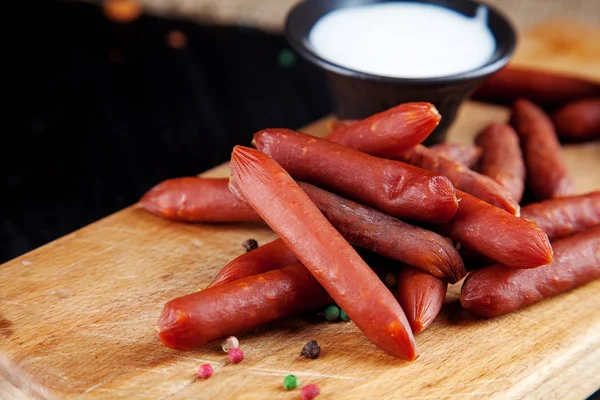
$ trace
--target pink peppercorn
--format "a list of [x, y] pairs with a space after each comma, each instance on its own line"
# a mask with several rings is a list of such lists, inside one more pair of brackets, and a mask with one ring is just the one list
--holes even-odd
[[244, 359], [244, 354], [242, 350], [238, 348], [231, 348], [228, 353], [228, 357], [230, 362], [236, 364], [240, 362]]
[[213, 374], [214, 370], [210, 364], [202, 364], [199, 368], [198, 373], [198, 377], [201, 379], [206, 379], [210, 378]]
[[312, 400], [316, 398], [320, 393], [320, 391], [319, 387], [315, 384], [311, 384], [304, 386], [301, 390], [301, 399], [304, 400]]

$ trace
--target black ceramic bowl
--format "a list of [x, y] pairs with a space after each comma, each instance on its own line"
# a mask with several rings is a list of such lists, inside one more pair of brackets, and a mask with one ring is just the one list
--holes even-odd
[[361, 72], [337, 65], [318, 56], [312, 49], [308, 39], [312, 27], [323, 15], [332, 10], [359, 5], [397, 1], [409, 1], [411, 0], [305, 0], [297, 5], [288, 13], [285, 25], [285, 35], [288, 42], [301, 56], [320, 67], [328, 80], [335, 104], [335, 116], [340, 119], [361, 119], [404, 102], [424, 101], [432, 103], [436, 106], [442, 116], [440, 124], [424, 144], [429, 145], [443, 141], [447, 130], [453, 123], [460, 105], [487, 77], [507, 64], [513, 53], [517, 41], [516, 32], [511, 23], [502, 13], [487, 4], [470, 0], [412, 0], [412, 1], [443, 6], [473, 18], [479, 5], [485, 5], [488, 9], [488, 26], [496, 41], [496, 49], [491, 59], [484, 65], [476, 69], [453, 75], [433, 78], [396, 78], [380, 76]]

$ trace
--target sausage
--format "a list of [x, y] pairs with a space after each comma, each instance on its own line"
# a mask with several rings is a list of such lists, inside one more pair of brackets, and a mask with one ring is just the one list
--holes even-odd
[[465, 144], [449, 143], [440, 143], [430, 147], [431, 150], [437, 154], [443, 156], [456, 162], [458, 162], [470, 168], [472, 168], [476, 166], [482, 154], [482, 149], [478, 146]]
[[[385, 145], [393, 147], [402, 151], [410, 148], [424, 141], [438, 125], [441, 119], [441, 115], [433, 104], [424, 102], [414, 102], [401, 104], [387, 110], [351, 124], [337, 124], [329, 137], [331, 141], [338, 142], [337, 137], [342, 135], [349, 148], [356, 148], [357, 144], [362, 142], [362, 137], [366, 135], [371, 136], [375, 146]], [[364, 151], [369, 154], [368, 149]]]
[[600, 97], [598, 98], [582, 100], [569, 103], [553, 113], [552, 118], [559, 137], [562, 141], [576, 142], [596, 139], [600, 139]]
[[457, 190], [460, 201], [458, 210], [453, 219], [441, 226], [442, 231], [463, 246], [467, 247], [495, 261], [513, 268], [531, 268], [550, 263], [552, 259], [552, 248], [546, 234], [535, 224], [513, 215], [499, 208], [495, 207], [468, 194]]
[[303, 312], [319, 308], [331, 303], [329, 295], [303, 265], [297, 263], [290, 266], [256, 275], [246, 277], [232, 282], [228, 282], [174, 299], [166, 303], [159, 318], [156, 328], [159, 340], [167, 347], [179, 350], [191, 350], [217, 339], [252, 329], [269, 322]]
[[406, 314], [414, 334], [420, 333], [424, 330], [432, 323], [439, 313], [445, 300], [448, 284], [426, 272], [405, 266], [400, 272], [398, 278], [398, 288], [396, 294], [397, 299]]
[[516, 202], [520, 202], [523, 196], [525, 185], [525, 166], [519, 142], [519, 138], [514, 130], [510, 125], [503, 123], [492, 123], [477, 135], [474, 142], [484, 150], [479, 165], [479, 171], [484, 175], [488, 176], [506, 188]]
[[174, 220], [190, 222], [207, 222], [211, 223], [230, 222], [256, 222], [261, 221], [260, 217], [247, 205], [241, 202], [230, 193], [227, 179], [211, 178], [183, 177], [166, 180], [153, 187], [140, 200], [141, 207], [154, 214], [163, 218]]
[[275, 240], [237, 257], [231, 261], [221, 270], [207, 287], [208, 288], [254, 275], [282, 268], [298, 261], [294, 252], [292, 252], [280, 238]]
[[584, 98], [600, 96], [600, 84], [592, 82], [582, 78], [555, 73], [538, 69], [508, 66], [502, 69], [491, 76], [474, 92], [472, 99], [506, 105], [510, 105], [519, 98], [524, 98], [542, 106], [551, 108]]
[[467, 274], [458, 251], [444, 238], [438, 234], [420, 227], [408, 224], [386, 214], [371, 208], [346, 199], [339, 196], [303, 182], [299, 182], [300, 186], [313, 202], [331, 223], [349, 243], [369, 250], [384, 257], [400, 261], [428, 272], [451, 283], [456, 283]]
[[398, 218], [436, 222], [448, 221], [454, 214], [458, 206], [453, 186], [447, 178], [397, 161], [380, 159], [335, 143], [286, 129], [268, 129], [260, 131], [254, 135], [253, 145], [270, 156], [295, 178], [335, 191], [347, 197], [378, 209]]
[[551, 264], [525, 270], [510, 269], [500, 265], [496, 265], [472, 272], [466, 279], [461, 290], [461, 304], [465, 308], [484, 318], [490, 318], [509, 313], [585, 284], [600, 277], [600, 227], [596, 227], [563, 239], [553, 242], [554, 252], [554, 259]]
[[418, 356], [418, 351], [410, 326], [402, 309], [392, 294], [346, 240], [339, 234], [286, 171], [270, 157], [257, 150], [236, 145], [233, 151], [230, 164], [231, 174], [230, 183], [234, 188], [233, 192], [243, 198], [277, 234], [325, 289], [336, 303], [343, 309], [365, 335], [380, 348], [395, 356], [408, 360], [415, 360]]
[[513, 106], [511, 122], [519, 136], [525, 162], [527, 185], [538, 200], [544, 200], [573, 194], [574, 184], [567, 172], [566, 166], [562, 156], [560, 144], [558, 140], [550, 118], [539, 107], [527, 100], [519, 99]]
[[423, 168], [430, 171], [439, 173], [449, 178], [452, 183], [456, 188], [468, 193], [495, 206], [499, 207], [515, 215], [519, 215], [520, 209], [518, 202], [513, 199], [511, 193], [504, 187], [489, 177], [480, 174], [468, 168], [462, 164], [438, 155], [434, 152], [426, 147], [419, 145], [393, 158], [403, 161], [415, 166]]
[[530, 204], [522, 208], [522, 217], [534, 223], [546, 232], [550, 240], [556, 240], [585, 230], [600, 224], [600, 191], [596, 191], [587, 194], [577, 195]]

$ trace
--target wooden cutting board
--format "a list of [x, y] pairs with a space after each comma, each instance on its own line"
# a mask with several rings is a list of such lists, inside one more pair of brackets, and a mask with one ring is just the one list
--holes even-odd
[[[458, 285], [453, 286], [442, 312], [430, 328], [416, 338], [422, 357], [411, 363], [392, 358], [372, 345], [352, 323], [309, 322], [305, 319], [288, 320], [240, 337], [247, 358], [239, 365], [229, 365], [217, 342], [193, 352], [175, 352], [162, 347], [154, 337], [154, 326], [165, 302], [203, 287], [225, 263], [243, 252], [242, 243], [250, 237], [263, 244], [275, 237], [267, 228], [248, 225], [193, 225], [165, 221], [151, 215], [135, 205], [0, 266], [0, 398], [87, 399], [298, 399], [300, 390], [286, 392], [282, 387], [283, 376], [294, 373], [304, 383], [318, 383], [322, 392], [321, 398], [360, 399], [436, 399], [440, 398], [543, 399], [584, 398], [600, 386], [600, 280], [516, 313], [492, 320], [482, 321], [461, 310], [457, 302]], [[523, 37], [514, 63], [534, 65], [593, 77], [600, 80], [600, 28], [565, 22], [550, 22], [533, 29]], [[599, 143], [565, 147], [564, 152], [580, 193], [600, 189], [600, 147]], [[467, 143], [486, 122], [507, 120], [507, 109], [474, 103], [465, 104], [450, 134], [450, 141]], [[323, 349], [318, 360], [301, 359], [298, 355], [305, 342], [316, 338]], [[195, 380], [197, 366], [207, 361], [215, 367], [215, 375], [207, 381]], [[323, 120], [303, 130], [320, 136], [325, 133]], [[227, 176], [226, 165], [206, 173], [213, 176]]]

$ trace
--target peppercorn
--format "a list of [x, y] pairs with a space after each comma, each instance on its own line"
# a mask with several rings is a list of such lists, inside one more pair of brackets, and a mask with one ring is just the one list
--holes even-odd
[[245, 241], [242, 246], [245, 248], [246, 252], [249, 252], [257, 248], [258, 248], [258, 244], [256, 240], [254, 239], [249, 239]]
[[230, 336], [224, 340], [222, 344], [222, 350], [227, 353], [233, 348], [237, 348], [239, 347], [239, 343], [238, 339], [234, 336]]
[[319, 387], [315, 384], [311, 384], [304, 386], [301, 390], [301, 399], [304, 400], [312, 400], [316, 398], [320, 393], [320, 391]]
[[198, 377], [201, 379], [206, 379], [210, 378], [213, 374], [214, 370], [210, 364], [201, 364], [199, 368], [198, 373]]
[[307, 342], [303, 348], [300, 354], [302, 356], [307, 357], [305, 358], [315, 359], [319, 357], [321, 349], [316, 340], [310, 340], [312, 341]]
[[340, 310], [337, 306], [333, 305], [331, 305], [326, 308], [324, 312], [325, 318], [329, 321], [334, 321], [338, 319], [340, 314]]
[[240, 362], [244, 359], [244, 354], [242, 350], [238, 348], [231, 348], [228, 353], [228, 357], [230, 362], [236, 364]]
[[344, 310], [340, 310], [340, 319], [346, 322], [350, 321], [350, 319], [349, 317]]
[[292, 375], [288, 375], [284, 377], [283, 383], [283, 387], [287, 390], [291, 390], [296, 388], [300, 383], [296, 376]]

